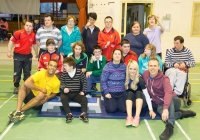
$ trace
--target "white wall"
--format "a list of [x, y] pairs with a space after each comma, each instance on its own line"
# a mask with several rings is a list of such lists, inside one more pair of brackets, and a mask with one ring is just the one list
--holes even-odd
[[[185, 46], [189, 48], [192, 52], [196, 61], [196, 62], [200, 62], [200, 37], [190, 37], [190, 35], [192, 15], [193, 2], [200, 2], [200, 0], [88, 0], [88, 2], [92, 2], [95, 6], [92, 7], [94, 8], [90, 8], [89, 7], [88, 12], [93, 11], [97, 12], [98, 18], [96, 25], [102, 29], [103, 29], [104, 25], [103, 21], [105, 17], [109, 15], [113, 16], [114, 22], [114, 28], [118, 30], [120, 34], [121, 18], [121, 11], [120, 6], [121, 2], [136, 3], [148, 3], [146, 2], [154, 3], [154, 10], [153, 8], [154, 13], [153, 14], [159, 15], [161, 18], [167, 14], [171, 14], [171, 18], [170, 31], [166, 31], [162, 36], [162, 45], [163, 61], [165, 57], [165, 50], [173, 47], [173, 38], [178, 35], [180, 35], [184, 37], [185, 41]], [[108, 4], [109, 2], [113, 2], [115, 3], [110, 6]]]

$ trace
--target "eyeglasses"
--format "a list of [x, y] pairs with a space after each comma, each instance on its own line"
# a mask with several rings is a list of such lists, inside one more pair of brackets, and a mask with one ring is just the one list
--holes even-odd
[[112, 21], [105, 21], [105, 23], [112, 23]]
[[74, 23], [74, 20], [68, 20], [68, 23]]
[[101, 51], [94, 51], [94, 53], [101, 53]]

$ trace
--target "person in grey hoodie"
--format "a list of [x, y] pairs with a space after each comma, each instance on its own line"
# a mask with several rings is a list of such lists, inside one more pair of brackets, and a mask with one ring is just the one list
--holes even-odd
[[159, 62], [156, 58], [152, 58], [148, 63], [148, 70], [144, 71], [143, 76], [143, 78], [145, 81], [147, 88], [149, 94], [152, 99], [153, 104], [157, 106], [157, 112], [161, 115], [162, 121], [166, 122], [166, 127], [162, 134], [158, 137], [162, 140], [167, 140], [173, 135], [174, 131], [173, 131], [175, 120], [184, 118], [196, 116], [196, 113], [192, 111], [188, 110], [186, 111], [180, 110], [181, 103], [180, 100], [176, 94], [172, 89], [169, 78], [165, 75], [159, 69]]

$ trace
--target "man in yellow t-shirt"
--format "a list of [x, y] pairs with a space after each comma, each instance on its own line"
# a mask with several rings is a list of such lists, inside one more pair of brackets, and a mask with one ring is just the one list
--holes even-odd
[[[55, 97], [58, 92], [59, 94], [60, 82], [56, 76], [55, 73], [57, 69], [57, 62], [54, 60], [50, 60], [47, 67], [47, 70], [44, 70], [36, 72], [36, 73], [28, 78], [21, 86], [19, 90], [18, 96], [17, 109], [14, 111], [8, 114], [8, 116], [13, 123], [15, 123], [24, 118], [26, 116], [22, 113], [25, 111], [31, 108], [36, 109], [41, 109], [42, 105], [48, 100]], [[24, 101], [25, 105], [23, 107], [22, 105]]]

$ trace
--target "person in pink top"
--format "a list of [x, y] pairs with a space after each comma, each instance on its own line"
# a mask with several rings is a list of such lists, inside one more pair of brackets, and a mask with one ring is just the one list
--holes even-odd
[[8, 23], [5, 18], [1, 18], [0, 21], [0, 38], [4, 40], [8, 40], [7, 36], [8, 30]]

